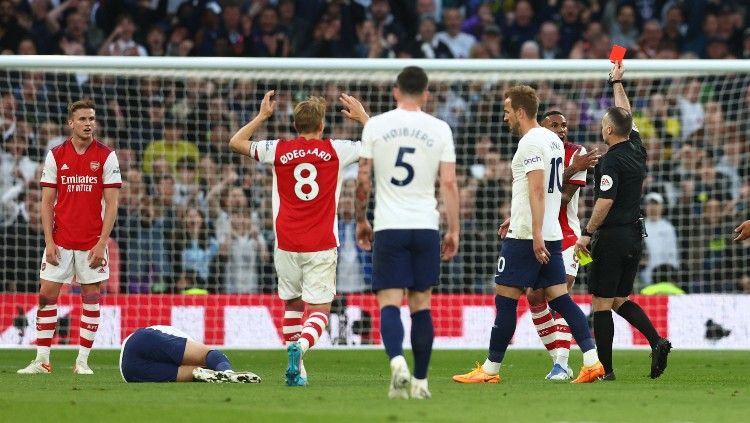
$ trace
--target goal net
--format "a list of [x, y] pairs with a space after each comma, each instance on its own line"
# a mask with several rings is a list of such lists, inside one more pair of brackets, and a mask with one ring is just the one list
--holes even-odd
[[[35, 57], [4, 56], [0, 61], [0, 123], [4, 132], [0, 160], [0, 346], [33, 345], [40, 261], [45, 242], [39, 216], [41, 164], [48, 150], [67, 139], [66, 106], [82, 98], [92, 98], [97, 106], [97, 138], [117, 151], [123, 180], [117, 223], [108, 244], [112, 277], [103, 285], [102, 320], [94, 347], [116, 347], [135, 328], [157, 324], [172, 324], [204, 343], [245, 348], [280, 348], [283, 304], [275, 295], [274, 238], [271, 198], [272, 169], [230, 152], [227, 140], [256, 114], [264, 92], [276, 89], [277, 112], [256, 134], [258, 140], [293, 137], [292, 110], [295, 102], [314, 94], [327, 98], [326, 137], [359, 139], [362, 127], [343, 118], [337, 99], [342, 92], [358, 97], [372, 116], [396, 107], [390, 93], [398, 70], [411, 63], [428, 69], [431, 96], [424, 110], [451, 125], [456, 146], [461, 208], [461, 244], [457, 258], [444, 264], [433, 304], [437, 347], [486, 348], [494, 315], [493, 282], [500, 242], [496, 228], [510, 212], [511, 160], [517, 141], [503, 122], [503, 93], [515, 83], [534, 85], [541, 100], [540, 113], [557, 109], [566, 116], [571, 141], [603, 151], [599, 120], [614, 101], [606, 82], [610, 64], [603, 61], [455, 61], [190, 59]], [[637, 300], [677, 347], [750, 348], [750, 295], [747, 244], [733, 242], [733, 228], [746, 218], [750, 188], [750, 64], [739, 61], [634, 61], [626, 64], [625, 86], [649, 157], [643, 204], [649, 235], [636, 284]], [[372, 270], [370, 254], [358, 249], [354, 240], [354, 196], [356, 167], [347, 168], [339, 208], [338, 295], [322, 345], [341, 347], [379, 344], [379, 312], [370, 288]], [[61, 296], [56, 344], [78, 343], [79, 289], [74, 282]], [[513, 345], [517, 347], [542, 348], [523, 299]], [[616, 315], [616, 347], [647, 346], [647, 342]], [[592, 175], [581, 192], [578, 215], [588, 218], [593, 204]], [[588, 312], [587, 269], [583, 267], [575, 287], [575, 300]]]

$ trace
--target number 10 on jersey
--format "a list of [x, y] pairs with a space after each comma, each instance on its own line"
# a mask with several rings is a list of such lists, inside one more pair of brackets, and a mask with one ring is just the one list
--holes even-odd
[[560, 156], [556, 158], [552, 158], [551, 162], [550, 177], [548, 188], [548, 193], [553, 193], [556, 185], [558, 190], [562, 192], [562, 171], [561, 167], [563, 160]]

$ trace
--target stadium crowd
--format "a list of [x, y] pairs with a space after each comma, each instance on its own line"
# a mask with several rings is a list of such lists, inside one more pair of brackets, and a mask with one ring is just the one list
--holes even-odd
[[[291, 113], [293, 102], [315, 93], [328, 99], [327, 136], [357, 140], [360, 128], [339, 115], [336, 99], [342, 91], [360, 97], [372, 115], [393, 108], [388, 84], [364, 81], [347, 83], [192, 76], [120, 76], [82, 73], [4, 71], [0, 76], [0, 238], [0, 291], [35, 292], [39, 281], [39, 259], [44, 243], [39, 212], [39, 178], [46, 151], [66, 140], [65, 109], [70, 102], [89, 96], [97, 103], [98, 138], [117, 151], [123, 180], [119, 216], [110, 245], [110, 260], [119, 262], [107, 289], [124, 293], [181, 292], [192, 287], [222, 293], [273, 292], [276, 285], [272, 260], [274, 244], [270, 168], [230, 154], [226, 143], [234, 131], [254, 116], [265, 89], [277, 89], [279, 108], [258, 138], [292, 137]], [[749, 57], [750, 32], [741, 33], [744, 11], [730, 2], [639, 1], [636, 6], [610, 1], [515, 2], [443, 1], [439, 10], [435, 2], [337, 1], [158, 2], [20, 1], [0, 0], [0, 50], [27, 54], [111, 54], [348, 57], [535, 57], [528, 52], [536, 43], [537, 57], [606, 57], [611, 41], [630, 47], [634, 57]], [[750, 199], [750, 76], [638, 79], [629, 88], [637, 123], [648, 148], [650, 173], [644, 190], [648, 232], [640, 285], [669, 281], [688, 292], [750, 292], [747, 245], [732, 242], [732, 228], [747, 215]], [[510, 161], [515, 143], [502, 121], [502, 99], [511, 82], [458, 81], [433, 83], [427, 111], [450, 123], [456, 140], [462, 219], [462, 246], [458, 257], [444, 266], [442, 292], [490, 292], [498, 248], [497, 227], [510, 210]], [[534, 82], [542, 100], [541, 112], [555, 108], [565, 113], [572, 141], [604, 150], [598, 125], [605, 110], [614, 103], [603, 80]], [[343, 186], [339, 208], [339, 292], [366, 292], [370, 284], [371, 260], [354, 242], [354, 195], [356, 170], [352, 169]], [[590, 185], [581, 195], [581, 215], [588, 215], [593, 199]], [[687, 8], [685, 3], [702, 3], [706, 9]]]
[[750, 58], [750, 32], [747, 28], [749, 10], [746, 2], [733, 0], [329, 0], [127, 0], [120, 1], [66, 0], [1, 0], [0, 5], [0, 52], [14, 54], [197, 56], [416, 58], [605, 58], [612, 42], [630, 49], [630, 57], [671, 59], [682, 58]]

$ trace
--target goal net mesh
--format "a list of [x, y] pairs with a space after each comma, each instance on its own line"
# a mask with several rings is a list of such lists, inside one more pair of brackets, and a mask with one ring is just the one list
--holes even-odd
[[[48, 150], [68, 138], [66, 108], [70, 102], [91, 97], [97, 106], [97, 138], [117, 151], [123, 180], [117, 222], [108, 246], [113, 277], [104, 284], [103, 319], [95, 346], [115, 346], [138, 326], [173, 324], [203, 342], [241, 347], [281, 346], [280, 325], [284, 305], [275, 296], [276, 280], [273, 262], [274, 235], [271, 202], [272, 169], [229, 151], [228, 140], [235, 131], [255, 116], [265, 91], [275, 89], [278, 106], [273, 117], [255, 134], [257, 139], [293, 138], [292, 110], [295, 102], [314, 94], [325, 97], [328, 103], [324, 136], [358, 140], [362, 127], [343, 118], [337, 98], [344, 92], [359, 98], [372, 116], [396, 107], [391, 92], [397, 71], [293, 70], [88, 69], [84, 71], [48, 68], [0, 69], [0, 110], [3, 133], [0, 184], [0, 292], [0, 345], [26, 345], [35, 342], [34, 320], [44, 239], [39, 214], [41, 165]], [[693, 302], [682, 304], [662, 295], [637, 297], [660, 330], [677, 337], [680, 332], [698, 331], [694, 342], [687, 338], [682, 345], [697, 346], [741, 335], [740, 347], [750, 347], [747, 327], [732, 326], [731, 312], [708, 311], [732, 306], [725, 301], [746, 301], [738, 293], [750, 291], [747, 245], [733, 242], [733, 228], [747, 216], [750, 126], [750, 73], [626, 72], [625, 84], [648, 155], [649, 174], [642, 192], [647, 195], [643, 207], [649, 231], [635, 291], [668, 287], [686, 292]], [[559, 72], [552, 69], [546, 72], [480, 72], [430, 71], [430, 98], [424, 110], [449, 123], [455, 139], [461, 210], [461, 242], [459, 256], [443, 266], [433, 305], [439, 346], [485, 348], [494, 314], [494, 275], [500, 243], [495, 231], [509, 213], [511, 185], [510, 163], [517, 141], [503, 122], [504, 91], [519, 82], [535, 86], [541, 100], [540, 113], [557, 109], [567, 117], [570, 141], [603, 151], [599, 121], [613, 100], [605, 72]], [[322, 342], [329, 345], [378, 344], [378, 309], [370, 290], [372, 270], [370, 254], [356, 248], [353, 219], [356, 166], [346, 170], [339, 208], [340, 240], [337, 298], [329, 331]], [[76, 284], [64, 287], [56, 343], [76, 343], [80, 300]], [[514, 345], [541, 348], [523, 300]], [[616, 346], [645, 345], [645, 340], [618, 318]], [[592, 174], [579, 200], [579, 216], [588, 218], [593, 205]], [[585, 294], [587, 271], [583, 267], [573, 292]], [[588, 311], [587, 295], [574, 297]], [[176, 141], [176, 154], [164, 153]]]

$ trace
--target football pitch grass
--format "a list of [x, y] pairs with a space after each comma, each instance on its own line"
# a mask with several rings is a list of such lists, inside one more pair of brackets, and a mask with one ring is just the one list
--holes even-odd
[[[93, 351], [90, 361], [94, 376], [73, 375], [71, 368], [76, 352], [72, 350], [52, 351], [54, 373], [50, 375], [17, 375], [15, 370], [27, 364], [34, 354], [31, 350], [0, 350], [0, 422], [218, 422], [463, 422], [738, 422], [750, 420], [750, 356], [748, 352], [673, 351], [666, 373], [656, 381], [646, 377], [650, 361], [648, 351], [615, 351], [617, 381], [580, 385], [543, 380], [551, 362], [546, 352], [515, 350], [508, 351], [501, 374], [504, 380], [498, 385], [459, 385], [450, 380], [451, 375], [470, 370], [475, 361], [484, 359], [483, 351], [435, 351], [430, 370], [430, 387], [433, 397], [429, 400], [388, 400], [389, 367], [382, 350], [311, 350], [306, 360], [310, 381], [309, 387], [285, 387], [282, 377], [286, 364], [286, 354], [282, 351], [226, 351], [236, 370], [251, 370], [263, 378], [262, 384], [127, 384], [122, 381], [117, 366], [119, 351]], [[578, 351], [572, 353], [571, 362], [577, 368], [582, 361]]]

